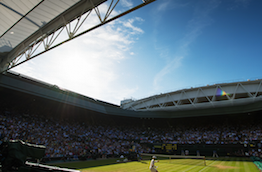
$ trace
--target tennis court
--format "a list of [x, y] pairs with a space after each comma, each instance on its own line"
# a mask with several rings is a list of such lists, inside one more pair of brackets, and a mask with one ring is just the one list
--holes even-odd
[[[215, 159], [211, 158], [206, 160], [206, 164], [205, 166], [202, 159], [186, 159], [183, 158], [179, 159], [162, 159], [158, 162], [156, 164], [158, 167], [159, 172], [223, 172], [227, 171], [234, 172], [244, 172], [248, 171], [253, 172], [259, 172], [258, 168], [254, 164], [249, 158], [219, 158]], [[121, 163], [116, 163], [116, 159], [110, 159], [106, 160], [87, 161], [79, 162], [72, 162], [68, 163], [56, 164], [57, 166], [78, 169], [83, 172], [141, 172], [150, 171], [149, 168], [150, 160], [135, 161], [131, 162]]]

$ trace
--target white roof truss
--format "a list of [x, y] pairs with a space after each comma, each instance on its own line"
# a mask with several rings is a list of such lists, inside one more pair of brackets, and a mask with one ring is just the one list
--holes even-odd
[[[113, 11], [118, 4], [120, 0], [69, 0], [65, 1], [43, 0], [42, 1], [38, 0], [38, 4], [33, 4], [34, 8], [28, 11], [20, 20], [8, 29], [0, 36], [0, 73], [6, 71], [27, 61], [40, 55], [61, 45], [97, 28], [103, 25], [121, 17], [142, 7], [156, 0], [147, 0], [138, 5], [115, 16], [111, 15]], [[93, 11], [94, 11], [100, 22], [83, 31], [79, 32], [82, 27], [84, 22], [88, 21], [89, 14]], [[110, 1], [108, 8], [99, 8], [102, 3], [107, 1]], [[61, 41], [61, 33], [65, 31], [67, 34], [67, 38]], [[11, 51], [1, 51], [1, 48], [8, 46], [11, 48]], [[10, 0], [13, 2], [26, 2], [31, 0], [20, 1], [18, 0]], [[40, 18], [45, 16], [44, 20], [49, 22], [48, 23], [42, 22]], [[5, 2], [11, 2], [7, 0], [2, 0]], [[11, 34], [13, 33], [17, 34], [14, 36]], [[55, 9], [51, 8], [55, 5]]]
[[[215, 108], [215, 107], [242, 104], [246, 101], [246, 102], [253, 102], [262, 100], [262, 80], [256, 80], [252, 81], [240, 82], [230, 83], [218, 84], [210, 86], [179, 90], [179, 91], [158, 95], [152, 96], [151, 97], [135, 101], [132, 102], [132, 109], [139, 110], [157, 110], [172, 111], [190, 109], [195, 109], [207, 107], [211, 107]], [[218, 90], [224, 91], [228, 94], [222, 95], [217, 95]], [[122, 106], [125, 109], [131, 109], [130, 106], [128, 108], [128, 103]]]

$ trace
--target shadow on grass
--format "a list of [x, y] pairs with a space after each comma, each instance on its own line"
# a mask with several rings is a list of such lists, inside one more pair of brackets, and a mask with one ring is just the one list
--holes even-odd
[[[75, 169], [79, 169], [95, 167], [108, 165], [119, 164], [117, 161], [119, 159], [103, 159], [101, 160], [89, 160], [85, 161], [69, 162], [59, 163], [51, 164], [47, 164], [49, 165], [56, 166], [64, 168]], [[160, 162], [165, 163], [171, 163], [185, 165], [204, 166], [204, 160], [196, 159], [192, 161], [191, 161], [188, 159], [178, 159], [176, 160], [172, 159], [171, 161], [167, 160], [160, 160]], [[251, 159], [250, 158], [228, 157], [222, 157], [216, 158], [210, 157], [206, 157], [206, 160], [210, 160], [229, 161], [251, 161]], [[145, 162], [147, 161], [143, 160], [139, 163], [147, 164], [151, 161]]]
[[59, 163], [47, 164], [49, 165], [56, 166], [64, 168], [77, 169], [87, 168], [101, 166], [108, 165], [117, 164], [117, 159], [104, 159], [102, 160], [93, 160], [81, 161], [67, 162]]
[[144, 164], [148, 164], [148, 163], [144, 161], [139, 161]]
[[190, 159], [184, 158], [178, 159], [167, 159], [158, 161], [161, 163], [174, 164], [186, 165], [197, 166], [207, 166], [208, 164], [208, 162], [217, 161], [231, 161], [248, 162], [252, 162], [252, 160], [250, 158], [246, 157], [222, 157], [216, 158], [210, 157], [206, 157], [206, 161], [203, 160], [205, 159]]
[[227, 161], [242, 161], [251, 162], [253, 161], [249, 158], [251, 157], [220, 157], [216, 158], [212, 157], [206, 157], [206, 160], [212, 160]]

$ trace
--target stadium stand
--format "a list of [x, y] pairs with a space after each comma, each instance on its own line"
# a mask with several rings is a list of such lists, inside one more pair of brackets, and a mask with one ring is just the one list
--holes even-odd
[[[214, 150], [216, 150], [219, 156], [250, 156], [261, 157], [261, 147], [262, 133], [260, 112], [249, 114], [241, 114], [206, 117], [178, 118], [174, 119], [145, 119], [107, 115], [97, 113], [93, 114], [82, 109], [66, 106], [56, 103], [37, 102], [30, 104], [17, 104], [14, 99], [1, 101], [0, 114], [0, 136], [1, 142], [12, 140], [22, 140], [25, 142], [38, 145], [44, 145], [46, 148], [44, 157], [41, 161], [66, 160], [79, 160], [118, 157], [121, 155], [130, 156], [130, 152], [143, 153], [160, 153], [181, 155], [181, 151], [188, 150], [190, 155], [196, 155], [198, 150], [203, 156], [212, 156]], [[46, 106], [39, 111], [39, 106]]]

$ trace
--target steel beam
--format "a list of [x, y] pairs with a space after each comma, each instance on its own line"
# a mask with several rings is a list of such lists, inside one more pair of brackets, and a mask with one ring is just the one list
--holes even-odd
[[[157, 0], [150, 0], [144, 1], [139, 5], [132, 8], [116, 16], [111, 17], [113, 11], [118, 4], [119, 0], [116, 1], [112, 0], [103, 18], [99, 9], [99, 5], [103, 3], [108, 0], [103, 0], [98, 4], [94, 4], [92, 0], [81, 0], [78, 4], [74, 6], [74, 10], [67, 11], [57, 17], [48, 24], [33, 34], [6, 55], [2, 57], [2, 61], [0, 63], [0, 74], [38, 56], [78, 37], [83, 35], [104, 25], [136, 10]], [[89, 15], [93, 9], [95, 11], [100, 21], [100, 23], [80, 33], [76, 33], [89, 16]], [[64, 29], [67, 31], [68, 38], [56, 44], [53, 43], [59, 38], [60, 34]], [[41, 45], [44, 47], [42, 51], [36, 53], [36, 49], [37, 51]], [[77, 23], [72, 27], [73, 22]]]

